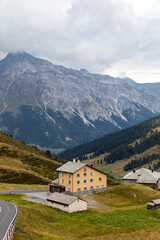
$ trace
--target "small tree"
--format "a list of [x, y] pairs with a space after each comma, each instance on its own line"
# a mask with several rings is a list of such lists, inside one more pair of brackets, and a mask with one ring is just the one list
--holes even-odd
[[51, 151], [50, 150], [46, 150], [45, 153], [48, 157], [52, 157]]

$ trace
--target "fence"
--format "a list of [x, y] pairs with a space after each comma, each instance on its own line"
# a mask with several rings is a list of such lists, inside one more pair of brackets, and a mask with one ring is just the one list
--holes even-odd
[[13, 240], [13, 238], [15, 227], [15, 221], [17, 214], [17, 206], [15, 204], [11, 203], [10, 204], [14, 205], [14, 206], [16, 210], [16, 212], [9, 226], [3, 239], [1, 240]]

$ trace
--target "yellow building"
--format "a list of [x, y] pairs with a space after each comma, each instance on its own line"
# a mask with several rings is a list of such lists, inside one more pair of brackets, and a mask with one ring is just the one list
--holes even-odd
[[73, 161], [73, 162], [70, 161], [65, 164], [57, 169], [55, 170], [59, 172], [59, 177], [57, 181], [58, 185], [62, 186], [65, 191], [73, 193], [81, 192], [90, 190], [94, 190], [105, 189], [107, 186], [107, 178], [106, 174], [94, 168], [93, 167], [79, 161], [77, 162]]

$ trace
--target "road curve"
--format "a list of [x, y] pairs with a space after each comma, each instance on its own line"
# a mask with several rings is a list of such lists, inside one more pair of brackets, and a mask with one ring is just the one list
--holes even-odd
[[17, 209], [16, 205], [15, 205], [12, 203], [4, 201], [0, 201], [0, 238], [1, 240], [5, 239], [7, 233], [10, 227], [14, 221], [17, 215]]

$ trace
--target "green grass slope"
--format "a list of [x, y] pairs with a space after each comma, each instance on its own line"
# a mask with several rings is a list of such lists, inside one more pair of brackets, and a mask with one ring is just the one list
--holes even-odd
[[26, 201], [22, 195], [13, 195], [15, 194], [7, 195], [0, 195], [0, 199], [11, 201], [17, 204], [18, 208], [18, 215], [16, 221], [16, 225], [14, 237], [15, 240], [54, 240], [62, 240], [71, 239], [75, 240], [80, 239], [88, 240], [97, 239], [103, 240], [105, 239], [114, 240], [135, 239], [139, 240], [154, 239], [159, 239], [160, 229], [160, 211], [156, 210], [146, 210], [146, 202], [160, 197], [160, 192], [151, 189], [140, 185], [127, 185], [121, 185], [113, 189], [108, 190], [102, 193], [94, 194], [85, 197], [90, 204], [90, 196], [94, 202], [99, 203], [100, 211], [94, 207], [92, 207], [88, 210], [84, 212], [79, 212], [70, 214], [39, 204], [27, 201]]
[[14, 183], [37, 184], [46, 184], [58, 176], [55, 171], [60, 164], [54, 160], [46, 157], [39, 151], [33, 147], [28, 146], [23, 142], [14, 139], [0, 132], [0, 182], [9, 183]]
[[[136, 206], [145, 204], [149, 201], [155, 199], [159, 199], [160, 197], [160, 192], [158, 191], [153, 190], [152, 188], [146, 187], [142, 185], [138, 184], [123, 184], [111, 189], [106, 190], [108, 191], [98, 193], [94, 195], [95, 199], [99, 200], [98, 201], [106, 204], [113, 207], [119, 207], [132, 206], [136, 205]], [[113, 200], [114, 198], [114, 202]]]

